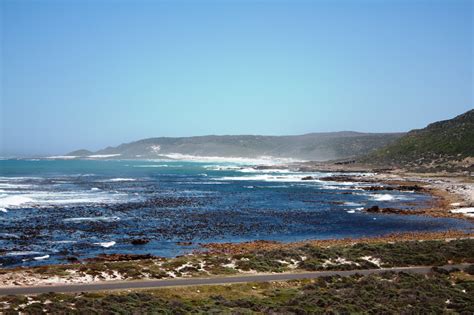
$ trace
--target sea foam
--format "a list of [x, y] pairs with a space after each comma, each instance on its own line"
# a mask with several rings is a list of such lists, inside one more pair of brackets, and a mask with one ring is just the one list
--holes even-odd
[[97, 245], [102, 247], [107, 248], [114, 246], [116, 243], [115, 241], [112, 241], [108, 242], [102, 242], [94, 243], [94, 245]]
[[173, 160], [189, 161], [200, 162], [230, 162], [239, 164], [256, 165], [261, 164], [267, 165], [284, 164], [298, 162], [303, 162], [303, 160], [299, 160], [290, 158], [280, 158], [269, 156], [262, 156], [255, 158], [232, 157], [212, 156], [203, 156], [191, 155], [176, 153], [168, 153], [170, 154], [162, 155]]
[[28, 197], [27, 197], [20, 195], [10, 195], [12, 196], [5, 197], [0, 199], [0, 207], [6, 210], [5, 208], [14, 207], [16, 207], [24, 204], [33, 202], [34, 200]]
[[395, 197], [391, 195], [387, 194], [379, 194], [381, 195], [376, 195], [372, 197], [374, 200], [379, 201], [390, 201], [395, 199]]
[[85, 222], [113, 222], [118, 221], [121, 219], [119, 217], [115, 216], [108, 217], [104, 216], [100, 216], [98, 217], [83, 217], [71, 218], [67, 218], [62, 221], [67, 222], [78, 223]]
[[86, 157], [91, 158], [93, 159], [96, 158], [104, 158], [117, 157], [122, 155], [120, 154], [96, 154], [94, 155], [90, 155]]
[[115, 182], [121, 182], [136, 181], [136, 179], [130, 178], [114, 178], [110, 179], [104, 181]]
[[302, 180], [303, 177], [308, 176], [312, 176], [307, 174], [301, 173], [302, 174], [283, 175], [259, 174], [247, 176], [226, 176], [218, 178], [214, 178], [214, 180], [233, 181], [253, 181], [276, 182], [297, 182], [301, 183], [316, 182], [322, 182], [318, 179], [308, 180]]
[[471, 208], [463, 208], [455, 209], [450, 211], [451, 213], [455, 213], [464, 214], [466, 216], [470, 217], [474, 217], [474, 207], [469, 207]]

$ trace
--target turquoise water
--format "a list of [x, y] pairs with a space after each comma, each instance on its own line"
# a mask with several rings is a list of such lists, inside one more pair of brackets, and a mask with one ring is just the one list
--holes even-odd
[[[364, 212], [363, 208], [374, 205], [415, 210], [431, 202], [431, 197], [420, 193], [392, 191], [365, 191], [360, 188], [368, 184], [330, 182], [318, 179], [332, 173], [301, 173], [278, 170], [257, 170], [234, 163], [212, 162], [99, 160], [0, 160], [0, 263], [5, 266], [28, 265], [63, 262], [69, 257], [85, 258], [104, 253], [148, 253], [160, 256], [174, 256], [199, 248], [199, 243], [228, 241], [235, 242], [261, 239], [287, 241], [383, 235], [388, 233], [414, 231], [441, 231], [454, 228], [470, 229], [474, 226], [468, 221], [411, 215], [372, 214]], [[140, 238], [150, 240], [146, 245], [132, 245], [131, 241]], [[301, 177], [312, 175], [316, 180], [302, 181]], [[180, 241], [192, 242], [190, 246], [178, 245]]]

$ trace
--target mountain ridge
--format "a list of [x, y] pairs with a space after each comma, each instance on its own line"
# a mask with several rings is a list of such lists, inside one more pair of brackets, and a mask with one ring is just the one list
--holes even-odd
[[133, 159], [146, 158], [163, 158], [170, 154], [177, 154], [199, 156], [239, 157], [248, 158], [257, 158], [263, 156], [269, 156], [279, 158], [287, 158], [322, 161], [360, 156], [362, 154], [374, 150], [390, 143], [403, 135], [403, 133], [368, 133], [349, 131], [342, 131], [338, 132], [310, 133], [299, 135], [275, 136], [253, 135], [212, 135], [185, 137], [156, 137], [143, 139], [110, 147], [95, 152], [76, 150], [66, 155], [73, 156], [82, 151], [88, 154], [78, 155], [84, 157], [88, 155], [114, 156]]
[[276, 158], [285, 158], [315, 161], [347, 160], [370, 165], [420, 170], [425, 169], [436, 170], [447, 170], [470, 169], [474, 168], [474, 109], [450, 119], [429, 123], [425, 128], [415, 129], [405, 133], [371, 133], [348, 131], [313, 133], [298, 135], [271, 136], [265, 135], [211, 135], [184, 137], [153, 137], [121, 144], [114, 147], [110, 146], [95, 152], [82, 149], [71, 152], [69, 156], [86, 157], [97, 157], [139, 159], [148, 158], [152, 159], [169, 158], [176, 156], [222, 157], [257, 158], [264, 156]]

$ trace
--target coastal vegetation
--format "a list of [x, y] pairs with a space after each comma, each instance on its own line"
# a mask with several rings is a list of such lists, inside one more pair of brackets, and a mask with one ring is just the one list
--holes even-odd
[[450, 120], [435, 122], [422, 129], [416, 130], [412, 130], [392, 143], [384, 147], [380, 148], [360, 159], [363, 162], [379, 165], [395, 167], [401, 167], [416, 171], [454, 171], [463, 170], [474, 171], [474, 110], [471, 110]]
[[248, 273], [273, 273], [307, 271], [371, 269], [411, 266], [436, 266], [461, 263], [474, 263], [474, 238], [446, 240], [405, 241], [393, 243], [367, 243], [363, 242], [345, 245], [321, 246], [309, 243], [295, 246], [284, 244], [277, 246], [271, 246], [267, 249], [261, 248], [224, 253], [217, 248], [203, 253], [197, 253], [170, 259], [137, 255], [133, 256], [119, 255], [114, 256], [115, 261], [110, 261], [110, 256], [100, 256], [93, 260], [80, 263], [60, 265], [48, 265], [30, 268], [0, 269], [0, 283], [4, 285], [36, 284], [54, 283], [72, 283], [113, 280], [156, 279], [184, 277], [202, 277]]
[[138, 313], [157, 314], [187, 314], [191, 313], [206, 314], [304, 314], [324, 313], [326, 314], [375, 313], [397, 314], [403, 312], [411, 314], [430, 313], [472, 314], [474, 310], [474, 275], [457, 270], [440, 272], [434, 269], [427, 275], [387, 272], [381, 274], [364, 276], [358, 275], [344, 277], [334, 276], [308, 280], [294, 280], [281, 282], [234, 284], [230, 285], [187, 287], [135, 291], [131, 292], [106, 292], [67, 294], [52, 293], [35, 296], [10, 296], [0, 297], [0, 310], [4, 315], [21, 313], [32, 314], [52, 313], [83, 314], [134, 314]]

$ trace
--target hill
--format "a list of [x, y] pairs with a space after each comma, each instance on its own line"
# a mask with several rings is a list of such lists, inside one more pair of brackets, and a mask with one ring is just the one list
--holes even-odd
[[473, 170], [474, 162], [474, 110], [471, 110], [452, 119], [433, 123], [422, 129], [412, 130], [392, 143], [369, 154], [360, 159], [360, 161], [373, 164], [411, 169], [440, 171], [438, 170], [458, 170], [462, 169]]
[[[117, 158], [137, 159], [148, 158], [167, 158], [180, 155], [207, 156], [257, 158], [263, 156], [323, 161], [328, 160], [350, 158], [364, 154], [391, 143], [404, 134], [398, 133], [369, 133], [345, 132], [321, 133], [314, 133], [302, 135], [288, 136], [231, 135], [217, 136], [206, 136], [171, 138], [167, 137], [153, 138], [146, 139], [111, 147], [92, 153], [96, 156], [105, 156]], [[77, 151], [67, 154], [74, 156]]]
[[76, 156], [78, 157], [89, 156], [93, 154], [94, 153], [90, 151], [85, 149], [81, 149], [79, 150], [78, 150], [68, 153], [68, 156]]

